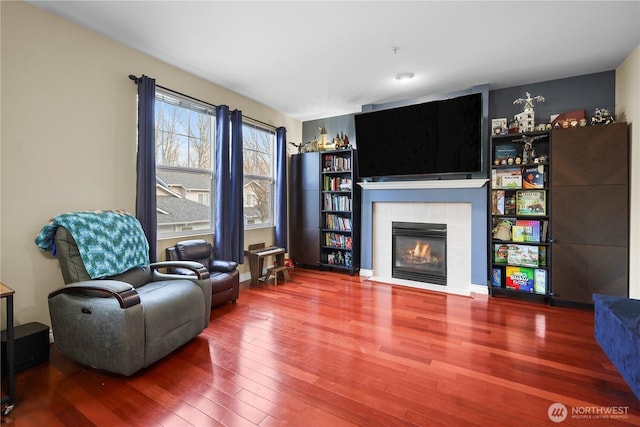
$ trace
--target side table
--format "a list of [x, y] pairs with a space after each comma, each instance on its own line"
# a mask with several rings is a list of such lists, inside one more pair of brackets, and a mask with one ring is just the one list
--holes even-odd
[[14, 313], [13, 302], [14, 290], [0, 282], [0, 299], [6, 299], [6, 315], [7, 339], [6, 350], [7, 372], [7, 396], [2, 396], [0, 404], [3, 405], [1, 412], [2, 415], [6, 415], [14, 408], [15, 402], [15, 377], [14, 354]]

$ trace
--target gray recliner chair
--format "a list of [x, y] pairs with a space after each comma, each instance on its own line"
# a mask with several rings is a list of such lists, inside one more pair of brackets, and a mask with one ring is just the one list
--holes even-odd
[[[48, 300], [55, 343], [66, 355], [82, 364], [122, 375], [130, 375], [164, 357], [196, 336], [207, 327], [210, 315], [211, 299], [211, 284], [207, 269], [197, 262], [161, 262], [133, 268], [115, 276], [92, 280], [86, 269], [74, 238], [65, 227], [60, 226], [55, 231], [55, 247], [66, 286], [51, 293]], [[195, 275], [190, 277], [161, 273], [157, 269], [178, 267], [192, 270]]]

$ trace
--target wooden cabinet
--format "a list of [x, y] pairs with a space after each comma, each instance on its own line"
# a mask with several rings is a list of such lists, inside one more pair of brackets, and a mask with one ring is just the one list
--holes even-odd
[[629, 157], [628, 128], [626, 122], [613, 124], [554, 130], [552, 134], [552, 147], [551, 152], [553, 181], [551, 185], [552, 242], [552, 297], [554, 301], [584, 304], [592, 304], [592, 293], [599, 293], [628, 297], [629, 239]]
[[551, 141], [551, 132], [534, 132], [530, 133], [493, 136], [491, 140], [491, 171], [490, 200], [489, 270], [490, 274], [489, 289], [491, 295], [501, 294], [512, 295], [533, 295], [541, 299], [549, 297], [551, 266], [549, 260], [551, 248], [549, 233], [552, 225], [549, 186], [551, 180], [550, 163], [553, 159], [549, 156]]
[[296, 264], [308, 267], [327, 268], [345, 270], [352, 274], [359, 270], [360, 260], [359, 239], [360, 217], [360, 191], [356, 184], [357, 178], [354, 149], [338, 150], [295, 154], [291, 157], [290, 178], [290, 256]]
[[310, 152], [292, 155], [291, 160], [289, 177], [290, 181], [289, 185], [290, 193], [289, 235], [290, 245], [289, 255], [296, 265], [311, 267], [319, 267], [320, 258], [320, 152]]

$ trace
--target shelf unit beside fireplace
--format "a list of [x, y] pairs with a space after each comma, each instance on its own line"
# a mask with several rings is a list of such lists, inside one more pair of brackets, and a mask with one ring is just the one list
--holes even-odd
[[321, 168], [321, 174], [320, 267], [345, 270], [353, 274], [359, 270], [360, 257], [359, 250], [359, 217], [360, 207], [359, 188], [356, 184], [357, 178], [355, 157], [353, 148], [341, 150], [323, 151], [320, 156]]
[[491, 137], [491, 173], [490, 196], [489, 263], [489, 290], [491, 295], [502, 294], [528, 294], [547, 299], [550, 292], [551, 265], [551, 246], [549, 241], [550, 229], [550, 160], [549, 156], [551, 132], [533, 132], [521, 134], [495, 135]]

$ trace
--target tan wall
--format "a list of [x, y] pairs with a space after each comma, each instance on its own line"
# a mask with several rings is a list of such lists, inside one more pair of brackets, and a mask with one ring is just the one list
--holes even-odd
[[631, 174], [630, 209], [631, 213], [630, 222], [630, 274], [629, 297], [640, 299], [640, 260], [640, 150], [638, 146], [640, 142], [640, 44], [616, 70], [616, 120], [628, 122], [630, 126], [631, 144]]
[[[47, 220], [60, 213], [78, 210], [119, 208], [135, 212], [136, 106], [136, 86], [127, 76], [144, 74], [154, 77], [158, 84], [215, 104], [225, 104], [243, 111], [245, 115], [276, 126], [285, 126], [290, 140], [301, 141], [302, 123], [279, 112], [222, 88], [23, 2], [0, 2], [2, 47], [1, 82], [2, 99], [1, 168], [0, 280], [15, 289], [16, 325], [34, 321], [50, 324], [46, 295], [63, 284], [57, 261], [49, 255], [41, 253], [34, 243], [34, 238]], [[245, 245], [257, 241], [273, 242], [273, 229], [246, 232]]]

